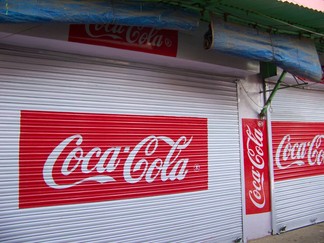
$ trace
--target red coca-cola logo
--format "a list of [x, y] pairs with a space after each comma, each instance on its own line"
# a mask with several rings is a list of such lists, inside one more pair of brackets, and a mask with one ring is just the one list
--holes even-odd
[[284, 180], [310, 176], [319, 175], [324, 174], [324, 123], [300, 122], [276, 122], [272, 122], [273, 130], [274, 163], [275, 175], [275, 180]]
[[270, 211], [269, 175], [268, 160], [267, 136], [266, 125], [265, 121], [261, 120], [253, 119], [243, 119], [244, 162], [245, 174], [245, 182], [246, 204], [246, 214], [252, 214], [261, 213]]
[[69, 41], [84, 43], [88, 44], [99, 45], [130, 50], [150, 53], [169, 56], [176, 56], [178, 43], [178, 32], [174, 30], [166, 30], [147, 27], [129, 26], [110, 24], [92, 24], [84, 25], [74, 24], [70, 26]]
[[19, 197], [20, 208], [56, 205], [84, 202], [92, 202], [160, 195], [201, 190], [206, 190], [208, 186], [207, 147], [207, 120], [202, 118], [164, 117], [67, 113], [57, 112], [21, 111], [20, 151], [19, 164], [20, 168]]

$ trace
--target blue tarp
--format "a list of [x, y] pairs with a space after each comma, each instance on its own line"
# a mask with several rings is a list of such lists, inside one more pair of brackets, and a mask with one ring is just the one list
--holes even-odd
[[322, 71], [317, 51], [316, 50], [314, 42], [310, 39], [295, 36], [280, 34], [272, 34], [250, 27], [238, 25], [226, 22], [221, 19], [213, 18], [209, 32], [205, 36], [206, 48], [216, 50], [224, 53], [265, 62], [270, 62], [274, 63], [279, 67], [294, 75], [315, 81], [321, 81], [322, 75]]
[[160, 3], [152, 3], [136, 1], [127, 1], [95, 0], [92, 1], [80, 0], [0, 0], [0, 23], [51, 23], [55, 22], [89, 24], [98, 24], [111, 23], [123, 25], [132, 25], [183, 30], [191, 30], [198, 27], [200, 16], [199, 12], [182, 8], [178, 6], [173, 6]]

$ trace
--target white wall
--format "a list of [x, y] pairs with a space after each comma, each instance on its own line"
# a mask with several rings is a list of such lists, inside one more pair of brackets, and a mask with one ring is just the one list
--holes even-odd
[[[239, 80], [238, 83], [239, 112], [240, 119], [245, 118], [257, 118], [262, 109], [264, 103], [263, 92], [262, 94], [263, 87], [262, 80], [259, 75], [252, 75], [243, 80]], [[244, 234], [245, 240], [249, 240], [259, 238], [271, 234], [271, 212], [249, 215], [245, 215], [245, 209], [244, 207], [243, 214], [243, 224]], [[241, 158], [242, 162], [242, 172], [244, 172], [243, 159], [243, 154]], [[243, 190], [243, 201], [245, 207], [245, 202], [244, 188]], [[241, 148], [241, 153], [243, 153], [243, 148]], [[245, 188], [244, 181], [242, 187]]]
[[72, 42], [68, 42], [69, 25], [63, 24], [0, 24], [0, 44], [5, 44], [23, 46], [42, 49], [87, 55], [127, 61], [133, 61], [172, 67], [185, 68], [205, 72], [231, 76], [244, 77], [258, 72], [258, 62], [236, 57], [226, 55], [210, 50], [205, 50], [203, 46], [204, 38], [204, 34], [207, 30], [207, 24], [203, 23], [197, 30], [190, 32], [179, 32], [178, 53], [176, 58], [145, 53], [92, 45], [82, 44]]

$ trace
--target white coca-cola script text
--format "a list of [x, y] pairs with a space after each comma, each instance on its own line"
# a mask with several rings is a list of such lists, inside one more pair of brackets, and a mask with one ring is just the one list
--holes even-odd
[[[83, 138], [80, 134], [76, 134], [65, 139], [55, 147], [48, 157], [43, 168], [43, 179], [48, 186], [55, 189], [63, 189], [72, 187], [87, 181], [95, 181], [101, 183], [113, 182], [117, 180], [110, 174], [116, 170], [117, 166], [122, 174], [118, 178], [122, 177], [127, 183], [136, 183], [144, 179], [147, 183], [151, 183], [158, 177], [163, 182], [170, 180], [183, 180], [188, 172], [187, 167], [189, 160], [188, 158], [181, 158], [182, 151], [188, 147], [194, 137], [187, 139], [184, 135], [175, 141], [168, 137], [164, 136], [156, 136], [152, 135], [145, 138], [131, 149], [128, 145], [124, 147], [120, 146], [110, 147], [104, 150], [98, 147], [92, 148], [89, 152], [85, 153], [82, 147]], [[62, 159], [63, 163], [59, 163], [61, 176], [67, 178], [64, 183], [60, 183], [56, 180], [54, 170], [63, 152], [68, 155]], [[160, 158], [157, 154], [160, 143], [168, 144], [169, 148], [167, 155]], [[77, 169], [83, 173], [84, 177], [75, 181], [72, 175]], [[120, 151], [129, 153], [123, 164], [119, 157]], [[96, 160], [95, 166], [89, 166], [91, 160]], [[142, 153], [142, 157], [137, 155]], [[72, 181], [67, 179], [72, 177]]]
[[93, 25], [85, 25], [87, 36], [94, 38], [99, 38], [104, 37], [109, 38], [115, 40], [120, 40], [126, 42], [130, 44], [134, 44], [138, 46], [149, 45], [153, 47], [160, 47], [164, 46], [167, 47], [171, 47], [173, 43], [170, 39], [166, 37], [162, 34], [161, 30], [154, 28], [148, 28], [132, 26], [128, 26], [109, 24], [97, 24]]
[[248, 135], [247, 144], [246, 143], [249, 161], [251, 162], [252, 169], [251, 171], [253, 180], [252, 181], [252, 186], [253, 190], [249, 190], [249, 197], [253, 204], [258, 208], [263, 208], [266, 202], [264, 186], [264, 169], [265, 167], [263, 143], [263, 132], [259, 129], [255, 128], [253, 132], [247, 124], [246, 134]]
[[311, 166], [320, 165], [324, 164], [324, 145], [321, 141], [324, 139], [324, 135], [317, 135], [310, 141], [304, 141], [293, 143], [291, 141], [291, 135], [288, 134], [283, 137], [276, 151], [275, 160], [276, 165], [280, 170], [286, 169], [292, 166], [302, 166], [307, 164]]

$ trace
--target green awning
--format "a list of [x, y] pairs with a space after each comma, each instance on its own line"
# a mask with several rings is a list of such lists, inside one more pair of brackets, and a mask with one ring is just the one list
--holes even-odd
[[267, 31], [277, 33], [285, 33], [303, 36], [309, 38], [315, 39], [319, 51], [324, 52], [324, 12], [322, 12], [300, 6], [292, 3], [275, 0], [195, 0], [179, 1], [165, 0], [163, 2], [174, 5], [180, 5], [186, 8], [194, 8], [200, 10], [202, 15], [201, 19], [210, 22], [210, 12], [214, 15], [222, 16], [229, 21], [252, 26], [256, 28], [260, 28]]

